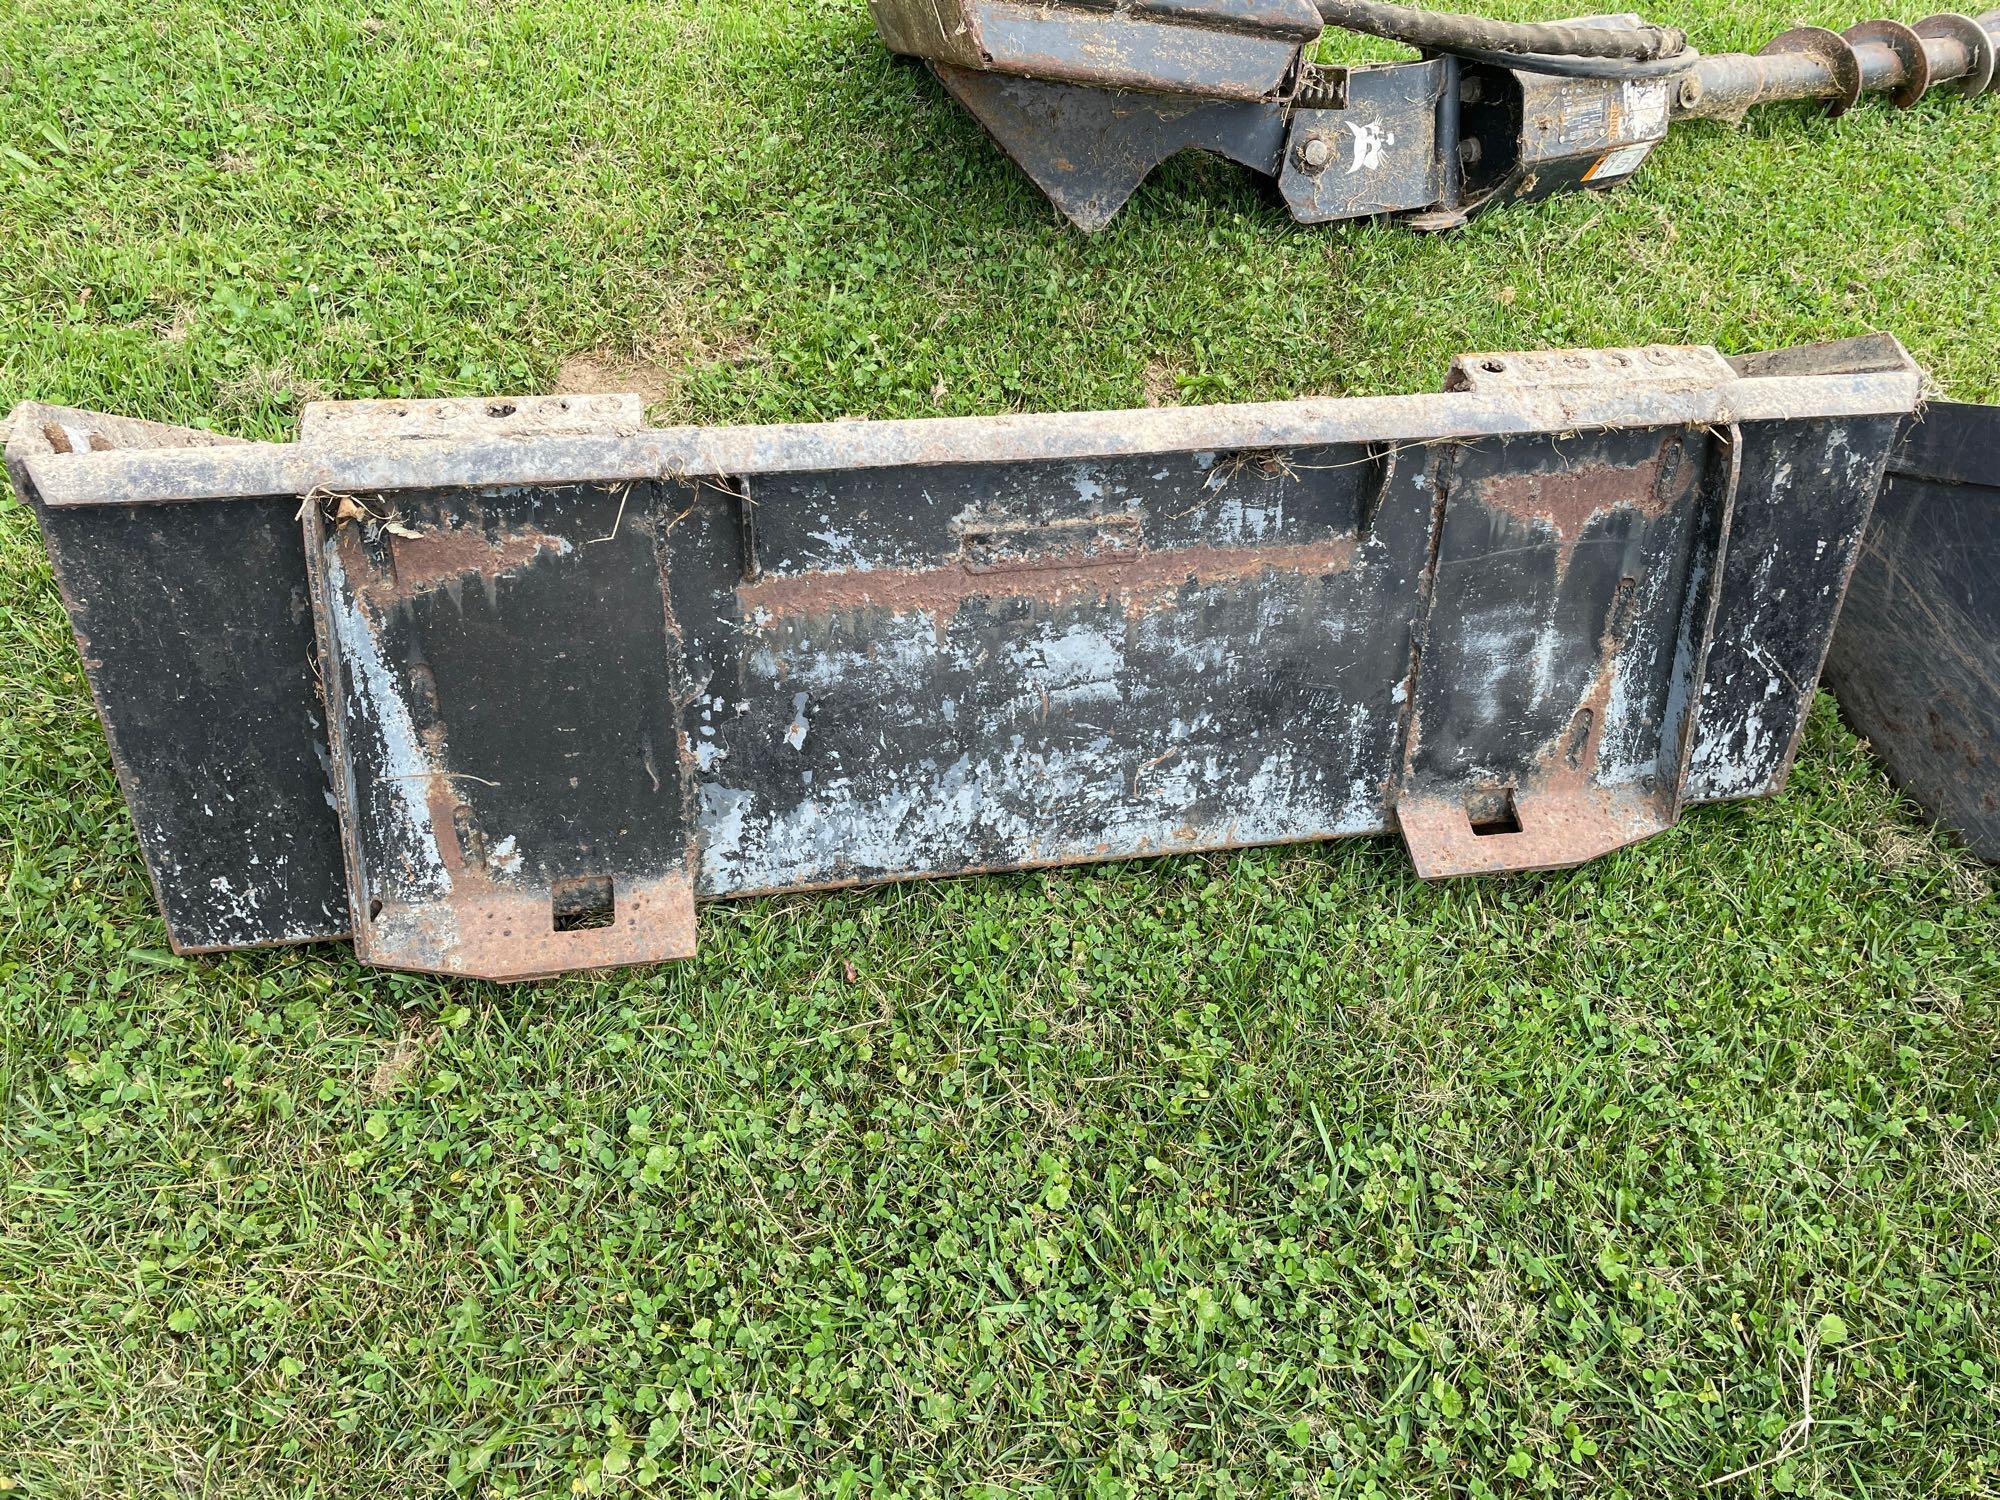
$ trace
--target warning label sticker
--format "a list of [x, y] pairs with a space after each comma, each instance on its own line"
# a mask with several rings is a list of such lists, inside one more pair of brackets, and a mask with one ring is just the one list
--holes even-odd
[[1626, 176], [1635, 171], [1650, 153], [1656, 142], [1648, 141], [1625, 146], [1611, 152], [1599, 159], [1583, 176], [1583, 182], [1603, 182]]

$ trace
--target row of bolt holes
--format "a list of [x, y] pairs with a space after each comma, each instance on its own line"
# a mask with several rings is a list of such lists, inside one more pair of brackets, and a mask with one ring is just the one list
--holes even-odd
[[[1481, 368], [1487, 372], [1496, 374], [1505, 373], [1509, 367], [1504, 360], [1491, 359], [1483, 362]], [[1627, 354], [1613, 352], [1606, 356], [1612, 365], [1622, 368], [1629, 368], [1633, 362]], [[1571, 367], [1582, 370], [1589, 368], [1591, 362], [1588, 356], [1573, 355], [1567, 357], [1567, 362]], [[1648, 350], [1646, 354], [1649, 361], [1658, 364], [1667, 363], [1670, 357], [1664, 351]]]
[[[486, 407], [486, 416], [495, 419], [504, 419], [518, 413], [517, 404], [509, 402], [493, 402]], [[1503, 360], [1485, 360], [1481, 366], [1487, 372], [1496, 374], [1505, 373], [1508, 367]], [[1629, 368], [1633, 362], [1628, 355], [1613, 352], [1607, 356], [1611, 364], [1621, 368]], [[1569, 356], [1569, 363], [1577, 369], [1587, 369], [1590, 362], [1586, 356]], [[1665, 363], [1667, 358], [1661, 351], [1648, 350], [1647, 355], [1652, 362]], [[443, 408], [435, 408], [430, 412], [434, 420], [443, 420], [448, 412]], [[570, 403], [559, 397], [553, 404], [558, 411], [567, 411]], [[403, 416], [408, 414], [408, 408], [398, 407], [393, 409], [393, 415]]]
[[[502, 419], [516, 415], [518, 407], [512, 402], [495, 402], [486, 406], [486, 415], [491, 418]], [[1505, 362], [1497, 359], [1484, 361], [1481, 367], [1487, 372], [1496, 374], [1505, 373], [1508, 367]], [[1607, 357], [1610, 363], [1621, 368], [1629, 368], [1633, 361], [1623, 353], [1610, 353]], [[1569, 356], [1568, 362], [1575, 368], [1588, 369], [1590, 361], [1585, 355]], [[1651, 350], [1646, 352], [1651, 362], [1666, 363], [1666, 357], [1661, 351]], [[569, 408], [567, 400], [558, 398], [554, 403], [557, 410], [566, 412]], [[439, 408], [430, 412], [434, 419], [443, 420], [447, 413], [445, 409]], [[392, 413], [398, 416], [408, 415], [407, 408], [397, 407]]]
[[[516, 415], [520, 408], [514, 402], [491, 402], [485, 408], [485, 416], [495, 419], [503, 419]], [[428, 409], [428, 414], [434, 422], [446, 420], [452, 413], [451, 407], [437, 406]], [[544, 406], [551, 405], [558, 411], [567, 412], [570, 408], [566, 398], [556, 398], [551, 402], [539, 403]], [[410, 408], [399, 405], [390, 409], [390, 415], [401, 417], [410, 415]]]

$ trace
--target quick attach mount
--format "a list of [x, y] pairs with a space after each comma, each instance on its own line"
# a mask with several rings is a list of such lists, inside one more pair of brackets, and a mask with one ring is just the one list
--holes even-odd
[[1892, 338], [1729, 358], [1701, 346], [1465, 355], [1440, 393], [1197, 408], [768, 427], [650, 428], [637, 396], [368, 401], [309, 406], [296, 443], [259, 443], [48, 405], [18, 408], [6, 460], [16, 489], [35, 509], [173, 945], [183, 952], [351, 936], [365, 962], [485, 978], [521, 978], [691, 953], [698, 899], [1399, 831], [1424, 877], [1569, 866], [1672, 827], [1685, 805], [1767, 795], [1783, 786], [1860, 540], [1921, 375]]
[[[942, 82], [1071, 221], [1086, 232], [1103, 228], [1158, 163], [1187, 148], [1213, 152], [1273, 178], [1293, 218], [1309, 224], [1393, 214], [1417, 230], [1450, 230], [1489, 208], [1626, 182], [1679, 118], [1739, 118], [1752, 106], [1786, 100], [1823, 100], [1835, 116], [1872, 91], [1905, 108], [1943, 83], [1970, 97], [1994, 89], [2000, 16], [1935, 15], [1913, 27], [1883, 19], [1838, 32], [1807, 26], [1782, 33], [1757, 53], [1703, 56], [1633, 15], [1599, 16], [1553, 26], [1514, 26], [1357, 0], [870, 0], [878, 32], [893, 51], [925, 59]], [[1319, 65], [1308, 58], [1328, 22], [1420, 44], [1420, 61], [1351, 67]], [[1566, 54], [1529, 51], [1553, 40]]]

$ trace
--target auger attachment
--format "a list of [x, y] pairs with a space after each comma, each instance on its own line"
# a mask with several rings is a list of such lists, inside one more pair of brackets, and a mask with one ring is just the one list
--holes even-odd
[[[1938, 14], [1915, 25], [1870, 20], [1841, 32], [1805, 26], [1782, 33], [1758, 52], [1701, 56], [1678, 34], [1625, 13], [1528, 27], [1366, 0], [1139, 0], [1118, 7], [1054, 0], [870, 0], [877, 29], [892, 50], [925, 59], [948, 89], [1079, 229], [1103, 228], [1158, 163], [1187, 148], [1220, 154], [1274, 179], [1292, 217], [1306, 223], [1395, 215], [1415, 229], [1448, 230], [1495, 206], [1624, 183], [1681, 118], [1739, 118], [1753, 106], [1822, 99], [1836, 116], [1872, 92], [1906, 108], [1940, 85], [1971, 98], [1995, 90], [2000, 15]], [[1328, 24], [1407, 41], [1426, 53], [1419, 61], [1354, 67], [1326, 66], [1307, 59]]]
[[1935, 86], [1946, 85], [1971, 98], [1993, 89], [2000, 10], [1975, 19], [1955, 14], [1934, 15], [1913, 27], [1890, 20], [1868, 21], [1839, 32], [1808, 26], [1784, 32], [1755, 54], [1734, 53], [1699, 59], [1676, 87], [1675, 112], [1678, 117], [1739, 118], [1752, 106], [1787, 100], [1826, 100], [1829, 115], [1843, 114], [1866, 93], [1884, 93], [1899, 108], [1911, 107]]

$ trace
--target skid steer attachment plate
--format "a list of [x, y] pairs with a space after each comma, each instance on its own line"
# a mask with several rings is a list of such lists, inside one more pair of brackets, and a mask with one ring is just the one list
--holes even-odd
[[[320, 651], [315, 672], [293, 648], [245, 658], [236, 700], [205, 707], [223, 723], [323, 690], [332, 734], [311, 820], [337, 805], [341, 838], [304, 879], [348, 891], [358, 948], [371, 962], [504, 979], [688, 952], [692, 899], [1395, 831], [1428, 876], [1570, 865], [1673, 825], [1684, 803], [1770, 792], [1783, 782], [1867, 512], [1919, 376], [1893, 340], [1877, 338], [1741, 361], [1689, 348], [1462, 357], [1442, 394], [1165, 410], [758, 428], [646, 429], [629, 406], [543, 400], [411, 402], [313, 408], [299, 444], [17, 452], [15, 471], [62, 543], [72, 519], [140, 515], [196, 591], [216, 586], [180, 544], [282, 499], [301, 515], [300, 551], [230, 580], [236, 593], [312, 578]], [[164, 895], [177, 862], [231, 869], [258, 849], [237, 830], [187, 822], [145, 847]], [[85, 650], [108, 722], [149, 723], [172, 683]], [[173, 762], [126, 776], [132, 797], [202, 797], [213, 764]], [[71, 610], [118, 610], [108, 586]], [[187, 907], [166, 902], [176, 943]], [[275, 919], [244, 942], [287, 936]]]
[[1974, 855], [2000, 864], [2000, 587], [2000, 408], [1932, 401], [1909, 423], [1875, 508], [1827, 666], [1827, 678], [1850, 725], [1866, 739], [1898, 785], [1936, 820], [1956, 831]]

